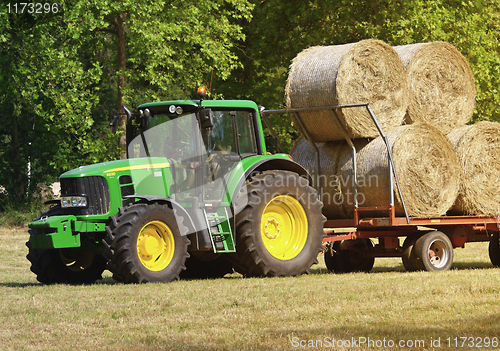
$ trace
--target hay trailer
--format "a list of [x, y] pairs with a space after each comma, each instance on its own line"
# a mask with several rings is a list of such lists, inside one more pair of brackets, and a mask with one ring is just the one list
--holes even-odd
[[[324, 258], [327, 267], [331, 272], [340, 273], [360, 271], [367, 272], [371, 271], [376, 257], [401, 257], [406, 271], [443, 271], [451, 268], [453, 261], [453, 248], [464, 247], [466, 242], [489, 242], [489, 256], [494, 266], [500, 266], [500, 218], [479, 216], [442, 216], [425, 218], [409, 216], [406, 207], [393, 160], [391, 146], [370, 105], [366, 104], [357, 104], [262, 111], [263, 120], [267, 122], [266, 114], [285, 113], [293, 114], [293, 118], [298, 128], [314, 149], [316, 156], [316, 164], [315, 175], [322, 175], [319, 150], [299, 114], [304, 112], [330, 110], [332, 119], [344, 136], [352, 151], [354, 179], [354, 217], [346, 219], [328, 219], [324, 224], [326, 236], [322, 239], [325, 246]], [[388, 159], [387, 172], [389, 179], [389, 204], [378, 206], [362, 207], [358, 202], [358, 193], [356, 157], [356, 148], [339, 117], [340, 110], [349, 108], [363, 108], [367, 110], [386, 146]], [[405, 216], [396, 216], [395, 191], [397, 191]], [[315, 184], [318, 194], [322, 194], [322, 190], [317, 180]], [[404, 238], [403, 245], [399, 242]]]

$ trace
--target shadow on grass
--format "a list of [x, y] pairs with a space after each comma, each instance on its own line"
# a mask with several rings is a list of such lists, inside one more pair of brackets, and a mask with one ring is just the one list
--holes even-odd
[[[484, 261], [486, 262], [471, 261], [469, 262], [465, 261], [458, 262], [454, 262], [450, 270], [458, 270], [460, 271], [465, 270], [488, 269], [499, 269], [493, 266], [490, 262]], [[407, 272], [402, 264], [397, 264], [395, 260], [394, 265], [381, 266], [377, 266], [377, 261], [375, 261], [375, 266], [370, 272], [370, 274], [375, 274], [391, 272]], [[326, 267], [322, 266], [313, 266], [310, 270], [311, 274], [319, 275], [324, 274], [332, 274]]]
[[[493, 266], [490, 262], [479, 262], [475, 261], [465, 262], [461, 261], [453, 264], [451, 270], [465, 271], [468, 270], [477, 270], [479, 269], [484, 270], [499, 269]], [[390, 266], [377, 266], [376, 260], [375, 267], [368, 274], [376, 274], [392, 272], [406, 272], [402, 264], [397, 264]], [[39, 282], [27, 282], [23, 283], [17, 282], [5, 282], [0, 284], [0, 288], [16, 288], [39, 287], [45, 285]], [[189, 281], [212, 280], [224, 279], [228, 281], [246, 279], [245, 277], [238, 273], [233, 273], [231, 274], [227, 274], [221, 278], [216, 278], [182, 279], [179, 281]], [[91, 284], [84, 284], [80, 285], [76, 284], [73, 286], [106, 285], [123, 285], [123, 283], [115, 281], [111, 276], [105, 276], [104, 278]], [[328, 270], [324, 265], [317, 265], [310, 268], [310, 275], [320, 275], [335, 274]], [[63, 286], [67, 284], [59, 284]]]
[[41, 286], [44, 284], [37, 282], [22, 283], [16, 282], [8, 282], [6, 283], [0, 283], [0, 287], [11, 288], [23, 288], [37, 286]]

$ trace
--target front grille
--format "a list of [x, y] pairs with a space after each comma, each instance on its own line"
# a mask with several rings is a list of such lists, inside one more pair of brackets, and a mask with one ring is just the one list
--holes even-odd
[[108, 185], [105, 179], [99, 176], [89, 176], [91, 177], [68, 178], [60, 178], [61, 188], [61, 195], [69, 195], [84, 194], [87, 196], [88, 208], [70, 208], [71, 214], [80, 215], [94, 215], [107, 213], [110, 209], [110, 197]]

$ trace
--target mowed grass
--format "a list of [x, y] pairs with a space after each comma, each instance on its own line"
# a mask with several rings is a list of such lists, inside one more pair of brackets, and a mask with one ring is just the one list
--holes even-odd
[[486, 243], [468, 243], [465, 249], [455, 249], [455, 263], [452, 270], [444, 273], [405, 272], [398, 258], [377, 259], [372, 273], [335, 275], [328, 273], [321, 259], [310, 275], [290, 278], [254, 279], [243, 278], [237, 274], [214, 280], [179, 281], [167, 284], [126, 285], [114, 283], [108, 271], [104, 280], [91, 286], [41, 285], [30, 271], [25, 244], [28, 235], [25, 230], [0, 228], [0, 350], [308, 350], [319, 349], [368, 350], [471, 349], [471, 339], [476, 347], [481, 341], [481, 349], [497, 349], [494, 337], [500, 344], [500, 271], [492, 266], [488, 257]]

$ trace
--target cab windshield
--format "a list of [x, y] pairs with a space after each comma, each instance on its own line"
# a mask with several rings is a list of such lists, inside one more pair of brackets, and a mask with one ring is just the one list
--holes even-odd
[[196, 154], [196, 139], [200, 140], [199, 132], [197, 125], [196, 117], [194, 113], [190, 113], [182, 116], [161, 114], [148, 117], [143, 123], [138, 134], [130, 143], [128, 147], [128, 158], [155, 157], [167, 157], [179, 161], [193, 158]]

